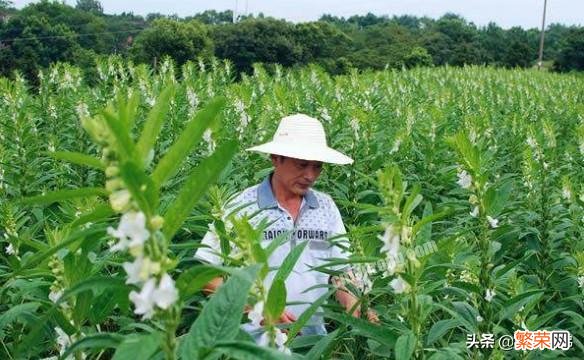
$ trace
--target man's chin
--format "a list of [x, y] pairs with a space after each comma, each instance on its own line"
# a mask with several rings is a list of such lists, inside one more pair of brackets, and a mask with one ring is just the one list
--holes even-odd
[[301, 187], [299, 186], [294, 189], [297, 191], [295, 191], [297, 195], [301, 195], [302, 196], [306, 195], [306, 194], [310, 189], [310, 187]]

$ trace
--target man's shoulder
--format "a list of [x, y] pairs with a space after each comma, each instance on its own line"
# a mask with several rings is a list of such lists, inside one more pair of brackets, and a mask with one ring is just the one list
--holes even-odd
[[241, 191], [234, 196], [229, 202], [227, 206], [228, 209], [232, 209], [246, 205], [252, 205], [257, 202], [257, 194], [258, 188], [260, 184], [256, 184]]
[[315, 190], [316, 189], [311, 189], [311, 190], [316, 198], [320, 207], [322, 207], [326, 209], [335, 208], [337, 207], [334, 201], [330, 195], [321, 191]]

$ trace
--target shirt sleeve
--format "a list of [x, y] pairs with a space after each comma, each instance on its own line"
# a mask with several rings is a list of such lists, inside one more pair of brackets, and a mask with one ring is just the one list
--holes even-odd
[[201, 260], [214, 265], [218, 265], [222, 264], [222, 260], [220, 256], [221, 250], [219, 238], [215, 231], [213, 224], [209, 224], [209, 230], [204, 236], [200, 244], [202, 246], [198, 248], [195, 254], [195, 259]]
[[[331, 236], [333, 245], [330, 249], [330, 257], [337, 259], [348, 259], [350, 256], [349, 247], [350, 245], [342, 219], [340, 212], [335, 204], [331, 201], [331, 211], [332, 215], [331, 220]], [[340, 264], [330, 268], [336, 271], [346, 271], [350, 270], [350, 264]]]

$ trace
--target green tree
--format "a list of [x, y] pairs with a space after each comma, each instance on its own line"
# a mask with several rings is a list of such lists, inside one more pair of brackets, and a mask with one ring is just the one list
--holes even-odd
[[381, 69], [387, 66], [394, 68], [400, 68], [405, 66], [406, 59], [410, 54], [413, 48], [418, 45], [411, 32], [405, 27], [392, 23], [385, 23], [377, 25], [371, 26], [364, 29], [353, 34], [353, 38], [355, 42], [355, 51], [350, 54], [349, 59], [354, 66], [358, 68], [362, 68]]
[[481, 53], [479, 49], [479, 44], [478, 31], [475, 25], [471, 23], [467, 23], [466, 20], [457, 15], [451, 14], [447, 14], [434, 23], [433, 27], [426, 33], [423, 40], [424, 46], [427, 49], [437, 65], [442, 65], [447, 64], [459, 66], [466, 64], [477, 64], [481, 63]]
[[50, 24], [54, 26], [61, 24], [71, 30], [73, 34], [74, 41], [79, 43], [83, 48], [91, 49], [98, 53], [108, 52], [113, 41], [112, 35], [107, 32], [107, 26], [105, 20], [101, 17], [89, 12], [83, 11], [61, 3], [44, 0], [40, 2], [28, 5], [15, 16], [20, 17], [42, 17]]
[[501, 50], [506, 48], [508, 44], [506, 42], [506, 31], [496, 24], [492, 22], [479, 32], [479, 42], [482, 53], [482, 59], [484, 63], [499, 65], [503, 64], [503, 58], [504, 52]]
[[509, 67], [528, 67], [532, 64], [536, 57], [536, 49], [529, 45], [529, 40], [528, 33], [520, 27], [513, 27], [507, 31], [505, 38], [506, 38], [506, 45], [503, 51], [502, 65]]
[[103, 8], [100, 2], [96, 0], [77, 0], [77, 2], [75, 8], [82, 11], [98, 14], [103, 14]]
[[135, 61], [145, 63], [150, 63], [165, 56], [171, 56], [179, 66], [190, 60], [212, 55], [213, 49], [213, 45], [211, 39], [208, 34], [207, 28], [202, 24], [194, 20], [186, 22], [182, 22], [164, 18], [160, 18], [155, 20], [152, 25], [137, 36], [130, 50], [130, 54]]
[[404, 65], [409, 68], [416, 67], [421, 66], [419, 67], [430, 66], [433, 64], [433, 60], [431, 56], [425, 48], [419, 46], [415, 46], [412, 50], [404, 59]]
[[324, 22], [310, 22], [297, 24], [295, 28], [294, 35], [297, 43], [301, 45], [302, 51], [299, 61], [304, 64], [313, 63], [317, 63], [328, 70], [337, 69], [337, 61], [341, 58], [348, 55], [353, 41], [344, 33], [331, 24]]
[[5, 39], [0, 47], [0, 73], [5, 76], [10, 75], [13, 70], [18, 70], [31, 80], [35, 78], [39, 69], [47, 67], [54, 62], [61, 61], [74, 62], [81, 47], [75, 40], [74, 34], [69, 28], [62, 24], [52, 25], [45, 17], [31, 16], [17, 16], [10, 19], [0, 32], [0, 38]]
[[205, 24], [212, 25], [225, 24], [233, 22], [233, 11], [229, 10], [218, 12], [214, 10], [207, 10], [203, 12], [198, 14], [197, 14], [192, 17], [187, 17], [186, 20], [193, 19], [197, 20]]
[[560, 49], [558, 56], [555, 60], [554, 69], [562, 72], [574, 70], [584, 71], [584, 28], [577, 28], [573, 27], [563, 42]]
[[235, 24], [228, 24], [215, 28], [213, 35], [215, 46], [215, 53], [218, 57], [231, 60], [237, 70], [248, 72], [252, 70], [252, 66], [254, 62], [271, 63], [278, 63], [284, 66], [291, 66], [298, 63], [302, 55], [302, 47], [295, 42], [293, 25], [284, 21], [267, 18], [265, 19], [248, 19]]

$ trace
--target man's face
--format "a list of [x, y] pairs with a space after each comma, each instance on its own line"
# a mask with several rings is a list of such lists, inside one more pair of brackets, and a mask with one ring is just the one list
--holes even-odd
[[316, 181], [322, 170], [322, 163], [318, 161], [311, 161], [285, 157], [276, 155], [272, 155], [272, 161], [274, 168], [274, 175], [281, 184], [284, 185], [287, 190], [297, 195], [303, 196]]

